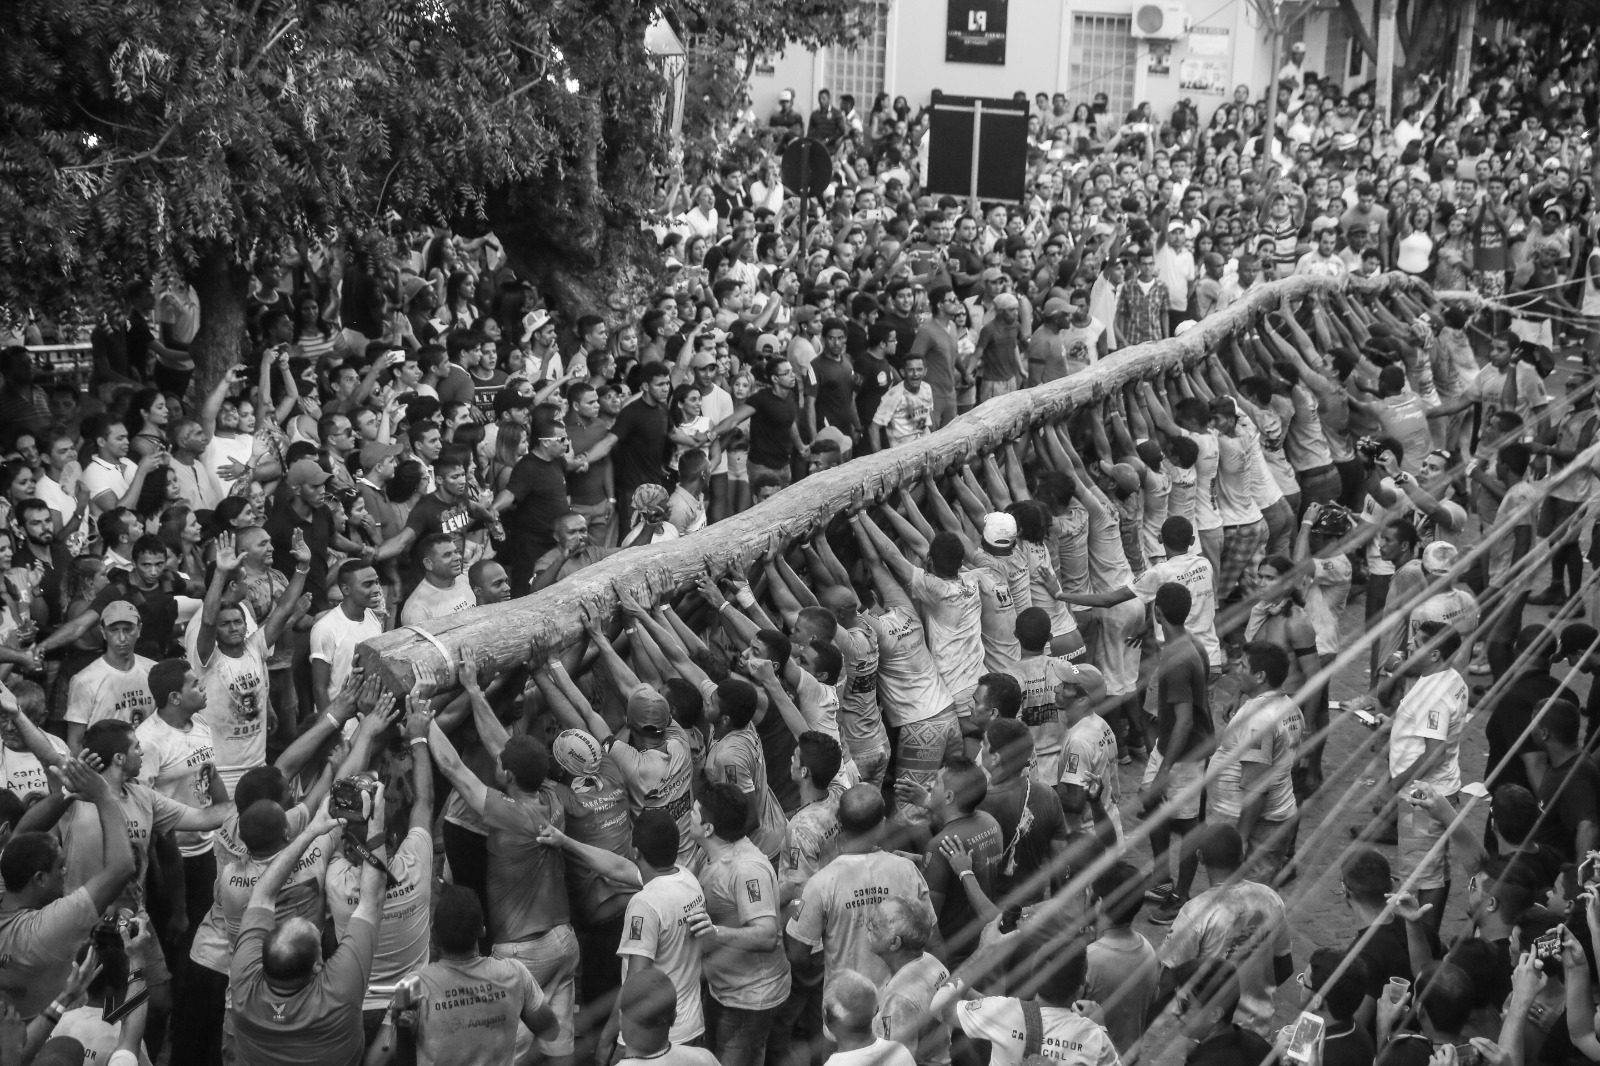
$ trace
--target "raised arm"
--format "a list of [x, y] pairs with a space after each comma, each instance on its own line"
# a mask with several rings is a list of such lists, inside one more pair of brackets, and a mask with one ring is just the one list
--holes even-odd
[[73, 758], [50, 768], [51, 775], [62, 783], [63, 788], [94, 804], [98, 815], [103, 847], [101, 865], [89, 878], [85, 886], [97, 911], [103, 911], [114, 903], [138, 869], [120, 803], [114, 795], [108, 782], [79, 758]]
[[[277, 854], [260, 876], [250, 895], [247, 907], [274, 907], [279, 892], [313, 840], [341, 827], [345, 823], [322, 812], [313, 818], [295, 839]], [[381, 804], [376, 804], [375, 818], [382, 821]], [[381, 784], [379, 797], [381, 801]]]

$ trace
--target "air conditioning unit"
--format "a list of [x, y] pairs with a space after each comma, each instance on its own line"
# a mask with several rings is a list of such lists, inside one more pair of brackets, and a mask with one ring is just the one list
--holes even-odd
[[1190, 26], [1190, 18], [1187, 6], [1182, 3], [1160, 2], [1136, 3], [1132, 20], [1132, 37], [1174, 41], [1188, 33]]

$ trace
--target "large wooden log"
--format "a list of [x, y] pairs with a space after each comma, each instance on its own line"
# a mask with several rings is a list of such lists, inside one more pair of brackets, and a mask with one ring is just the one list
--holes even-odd
[[988, 401], [925, 439], [861, 457], [806, 479], [752, 508], [678, 540], [626, 549], [534, 595], [389, 632], [360, 646], [357, 659], [367, 671], [379, 670], [400, 692], [409, 688], [415, 667], [447, 665], [465, 648], [505, 669], [528, 660], [534, 647], [544, 654], [561, 650], [583, 636], [582, 613], [587, 607], [608, 618], [617, 607], [615, 588], [627, 589], [643, 602], [652, 603], [706, 569], [717, 575], [742, 569], [764, 553], [774, 533], [785, 543], [806, 538], [862, 492], [871, 495], [896, 488], [903, 476], [915, 477], [928, 462], [945, 465], [986, 451], [1041, 424], [1057, 421], [1077, 406], [1096, 402], [1124, 384], [1198, 362], [1222, 341], [1278, 306], [1280, 301], [1341, 290], [1361, 299], [1421, 287], [1408, 275], [1393, 273], [1374, 279], [1292, 277], [1262, 287], [1178, 337], [1126, 348], [1082, 373]]

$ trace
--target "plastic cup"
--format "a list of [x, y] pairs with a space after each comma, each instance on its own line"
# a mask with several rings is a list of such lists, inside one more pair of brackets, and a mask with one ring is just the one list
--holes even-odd
[[1387, 982], [1385, 995], [1391, 1003], [1402, 1003], [1409, 992], [1410, 981], [1397, 977], [1393, 977]]

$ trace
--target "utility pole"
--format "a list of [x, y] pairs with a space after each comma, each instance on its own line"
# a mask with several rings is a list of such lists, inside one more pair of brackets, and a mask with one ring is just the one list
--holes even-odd
[[1376, 98], [1375, 103], [1381, 118], [1392, 128], [1395, 117], [1393, 113], [1394, 93], [1394, 75], [1397, 46], [1397, 0], [1380, 0], [1376, 38], [1377, 44]]

